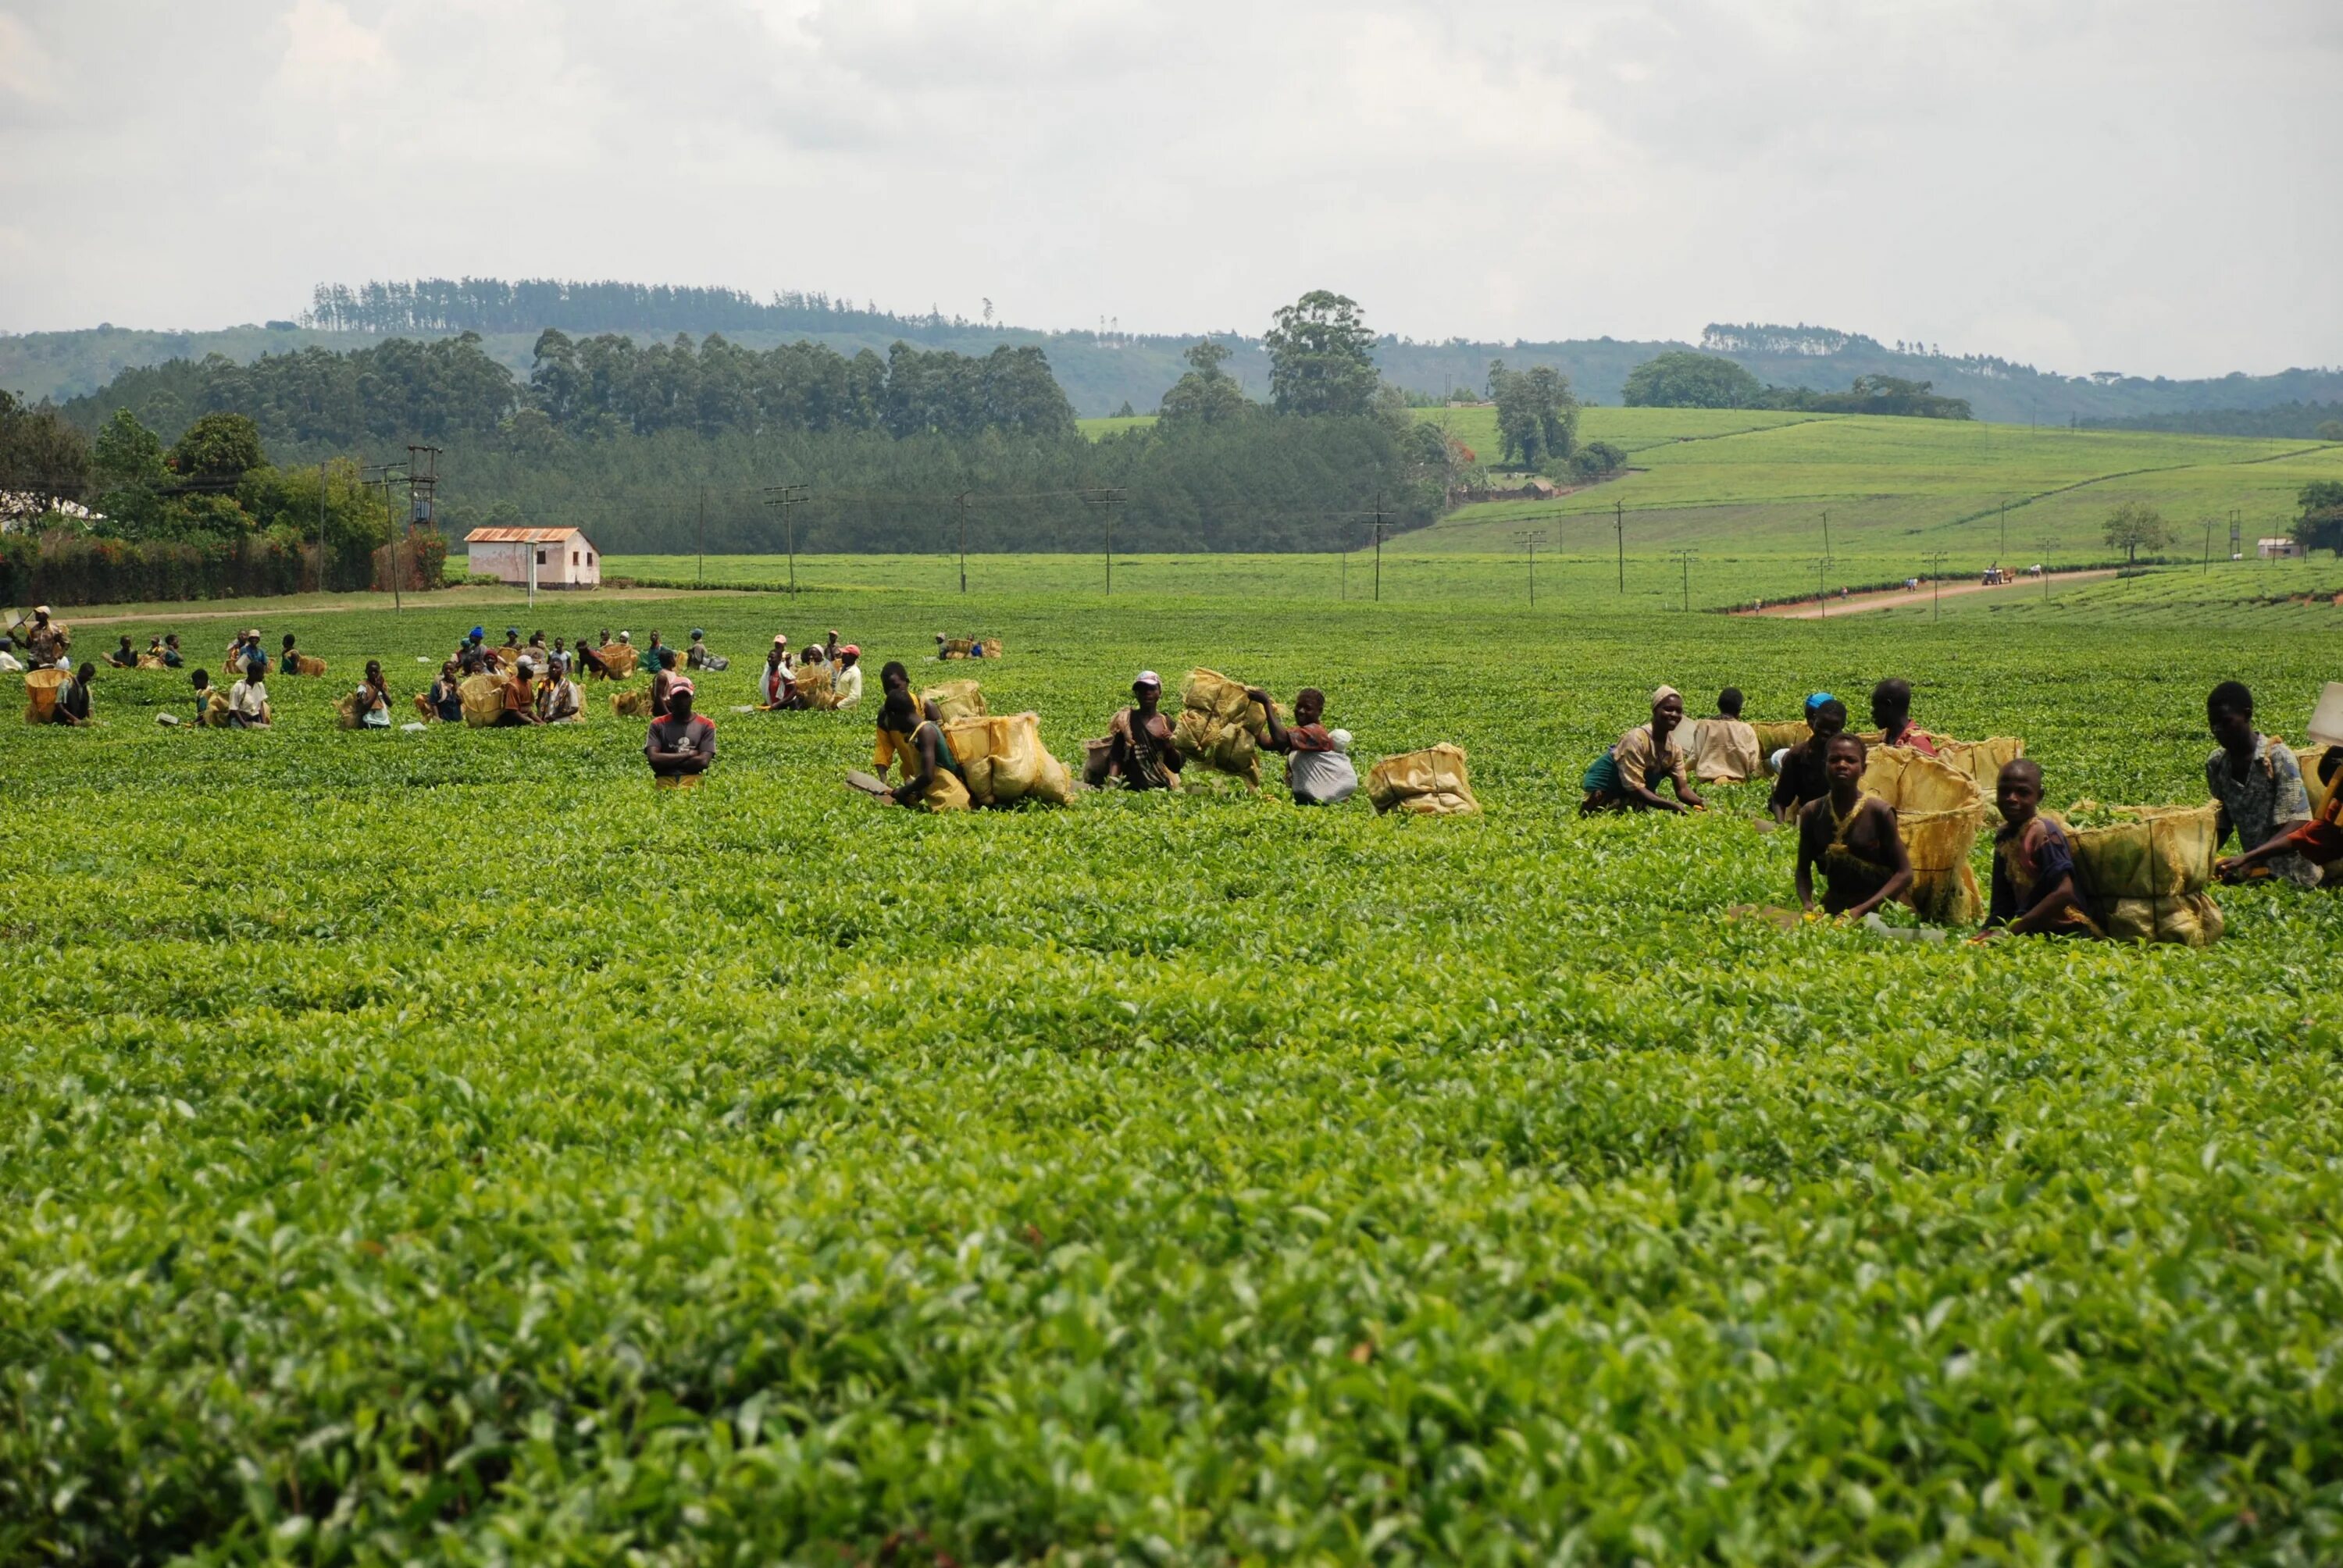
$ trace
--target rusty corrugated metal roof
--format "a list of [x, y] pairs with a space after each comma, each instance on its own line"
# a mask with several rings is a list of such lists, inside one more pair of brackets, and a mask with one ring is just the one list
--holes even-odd
[[466, 543], [548, 543], [564, 541], [580, 535], [577, 528], [478, 528], [466, 535]]

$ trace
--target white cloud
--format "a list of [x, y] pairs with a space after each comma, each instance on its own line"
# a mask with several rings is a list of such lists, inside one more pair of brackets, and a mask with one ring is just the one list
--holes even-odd
[[[0, 327], [212, 322], [287, 314], [317, 280], [455, 273], [547, 274], [795, 287], [974, 315], [983, 296], [1020, 323], [1258, 329], [1279, 302], [1322, 284], [1359, 297], [1377, 327], [1423, 337], [1693, 336], [1710, 319], [1800, 319], [2087, 367], [2185, 374], [2343, 360], [2343, 299], [2330, 281], [2343, 231], [2325, 153], [2343, 133], [2343, 11], [2327, 0], [2279, 0], [2218, 17], [2166, 0], [1489, 0], [1468, 9], [1426, 0], [226, 0], [160, 10], [136, 0], [19, 0], [0, 14], [0, 199], [35, 227], [88, 235], [89, 253], [20, 258], [0, 280]], [[125, 198], [152, 169], [196, 165], [221, 222], [266, 220], [268, 246], [203, 246], [183, 233], [156, 267], [149, 206]], [[107, 81], [108, 112], [73, 122], [30, 103], [25, 81]]]

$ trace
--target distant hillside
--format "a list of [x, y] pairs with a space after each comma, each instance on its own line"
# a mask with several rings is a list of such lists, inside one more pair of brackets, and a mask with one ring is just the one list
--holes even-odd
[[[0, 337], [0, 388], [60, 400], [97, 390], [125, 368], [216, 353], [238, 362], [312, 344], [348, 349], [393, 337], [436, 337], [468, 329], [482, 334], [484, 349], [516, 373], [526, 373], [537, 333], [548, 325], [574, 334], [621, 331], [645, 342], [714, 332], [751, 349], [806, 339], [850, 354], [900, 341], [979, 357], [1003, 344], [1040, 346], [1078, 413], [1086, 417], [1152, 410], [1183, 369], [1180, 351], [1204, 335], [1233, 350], [1224, 367], [1253, 397], [1266, 396], [1269, 367], [1259, 338], [1228, 331], [1184, 336], [1036, 330], [930, 313], [906, 314], [817, 294], [778, 294], [763, 301], [737, 290], [548, 280], [426, 279], [412, 282], [319, 286], [298, 319], [207, 332], [152, 332], [110, 327]], [[1711, 324], [1698, 344], [1599, 338], [1504, 343], [1383, 339], [1377, 353], [1386, 379], [1420, 393], [1481, 389], [1493, 358], [1518, 368], [1549, 365], [1567, 374], [1583, 399], [1614, 405], [1629, 371], [1666, 349], [1700, 348], [1733, 358], [1768, 384], [1842, 392], [1860, 375], [1930, 381], [1940, 394], [1967, 399], [1980, 420], [2056, 425], [2343, 401], [2343, 369], [2295, 369], [2270, 376], [2177, 380], [2104, 373], [2067, 377], [1986, 355], [1954, 355], [1820, 327]]]
[[2343, 440], [2343, 403], [2287, 403], [2264, 407], [2201, 409], [2081, 421], [2085, 427], [2144, 430], [2175, 433], [2306, 439]]

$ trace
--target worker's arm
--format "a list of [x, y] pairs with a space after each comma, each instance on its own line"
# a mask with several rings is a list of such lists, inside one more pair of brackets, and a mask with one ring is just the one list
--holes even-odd
[[1267, 736], [1261, 743], [1262, 748], [1274, 752], [1284, 753], [1291, 750], [1291, 740], [1289, 733], [1277, 716], [1274, 703], [1266, 690], [1259, 688], [1248, 689], [1248, 696], [1260, 705], [1266, 718]]
[[[1174, 731], [1171, 722], [1159, 712], [1146, 726], [1146, 739], [1155, 749], [1159, 759], [1169, 771], [1177, 774], [1184, 769], [1185, 759], [1176, 743]], [[1155, 728], [1159, 723], [1161, 727], [1160, 731]]]
[[905, 781], [893, 791], [897, 803], [906, 806], [912, 805], [924, 796], [940, 765], [936, 749], [940, 743], [940, 730], [923, 725], [913, 738], [910, 758], [907, 759]]
[[2217, 859], [2213, 872], [2217, 879], [2227, 880], [2288, 850], [2292, 844], [2295, 833], [2307, 824], [2301, 822], [2288, 822], [2279, 826], [2275, 835], [2263, 843], [2235, 855]]
[[1673, 789], [1679, 800], [1685, 806], [1694, 809], [1704, 809], [1705, 803], [1690, 784], [1684, 765], [1679, 763], [1672, 773]]
[[1815, 858], [1802, 822], [1800, 827], [1795, 872], [1795, 886], [1803, 910], [1811, 913], [1815, 907], [1812, 871]]
[[2052, 883], [2042, 891], [2033, 906], [2007, 923], [2006, 930], [2013, 934], [2037, 934], [2051, 929], [2059, 916], [2069, 910], [2079, 910], [2083, 908], [2070, 870], [2059, 873]]
[[1885, 847], [1892, 874], [1874, 895], [1845, 911], [1846, 920], [1861, 920], [1888, 902], [1903, 898], [1912, 885], [1916, 876], [1897, 829], [1893, 808], [1876, 802], [1868, 808]]

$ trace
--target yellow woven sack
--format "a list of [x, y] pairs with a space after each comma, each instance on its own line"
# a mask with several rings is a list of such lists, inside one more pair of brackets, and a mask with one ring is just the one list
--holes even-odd
[[65, 672], [52, 668], [30, 670], [25, 677], [28, 704], [25, 718], [27, 724], [44, 724], [52, 722], [57, 701], [58, 689], [67, 678]]
[[1026, 799], [1055, 805], [1071, 805], [1074, 793], [1072, 778], [1065, 764], [1044, 749], [1040, 755], [1040, 765], [1033, 783], [1027, 792]]
[[1861, 787], [1897, 809], [1898, 832], [1916, 873], [1909, 900], [1924, 920], [1943, 924], [1971, 924], [1984, 918], [1985, 905], [1969, 859], [1984, 820], [1984, 804], [1975, 781], [1962, 770], [1908, 748], [1882, 748], [1869, 751]]
[[1182, 686], [1182, 709], [1202, 712], [1225, 722], [1241, 722], [1257, 731], [1265, 727], [1257, 704], [1249, 696], [1243, 685], [1210, 669], [1201, 668], [1190, 670]]
[[2218, 910], [2207, 894], [2216, 854], [2218, 807], [2209, 802], [2202, 807], [2116, 808], [2130, 820], [2106, 826], [2068, 830], [2080, 889], [2090, 914], [2112, 939], [2203, 946], [2218, 940], [2225, 926]]
[[337, 728], [347, 730], [354, 730], [361, 727], [359, 715], [357, 705], [358, 694], [354, 690], [340, 699], [337, 706]]
[[[616, 692], [612, 693], [612, 712], [618, 717], [649, 719], [651, 715], [651, 700], [649, 688]], [[466, 709], [468, 722], [470, 717], [470, 709], [468, 698]]]
[[1761, 755], [1769, 760], [1775, 750], [1802, 744], [1811, 736], [1810, 727], [1803, 720], [1752, 723]]
[[997, 720], [987, 718], [969, 718], [952, 720], [941, 727], [945, 739], [962, 769], [967, 790], [975, 805], [993, 804], [993, 757]]
[[161, 670], [169, 668], [165, 660], [158, 656], [140, 654], [136, 662], [136, 668], [141, 670]]
[[609, 678], [623, 678], [634, 673], [638, 666], [639, 657], [639, 652], [631, 644], [611, 644], [598, 649], [596, 653]]
[[[2320, 782], [2318, 776], [2318, 766], [2327, 749], [2321, 747], [2292, 747], [2314, 815], [2323, 811], [2330, 791], [2328, 787]], [[2343, 772], [2338, 772], [2338, 778], [2343, 778]]]
[[831, 710], [837, 707], [837, 697], [833, 685], [831, 669], [826, 663], [799, 668], [792, 672], [795, 689], [809, 708], [818, 710]]
[[467, 727], [487, 727], [494, 724], [503, 710], [506, 682], [501, 677], [483, 673], [466, 678], [458, 689]]
[[1465, 752], [1452, 744], [1442, 743], [1427, 749], [1381, 759], [1369, 770], [1365, 789], [1379, 814], [1397, 809], [1417, 814], [1442, 815], [1478, 814], [1481, 809], [1470, 789]]
[[963, 811], [970, 809], [971, 798], [969, 790], [959, 779], [947, 769], [939, 769], [920, 799], [920, 806], [929, 812]]
[[2026, 743], [2021, 737], [1998, 737], [1973, 742], [1938, 740], [1937, 757], [1948, 766], [1968, 774], [1990, 805], [2002, 768], [2026, 755]]
[[984, 716], [987, 710], [979, 683], [974, 678], [942, 682], [919, 693], [920, 702], [936, 702], [941, 721]]
[[990, 720], [994, 728], [990, 773], [991, 796], [996, 804], [1008, 804], [1021, 799], [1031, 790], [1039, 776], [1045, 753], [1039, 736], [1037, 716], [1030, 712]]
[[198, 719], [198, 723], [206, 727], [223, 728], [226, 726], [229, 704], [226, 692], [210, 688], [206, 704]]

